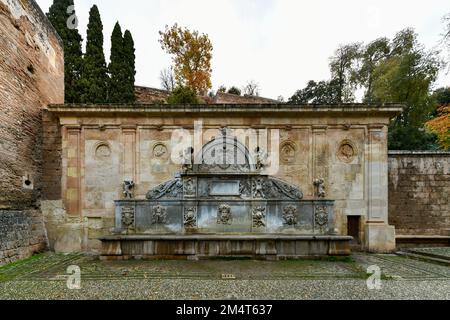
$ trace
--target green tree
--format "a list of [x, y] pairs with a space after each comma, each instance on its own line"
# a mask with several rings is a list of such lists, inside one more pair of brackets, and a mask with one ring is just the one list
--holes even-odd
[[358, 83], [362, 86], [366, 88], [364, 99], [365, 102], [369, 103], [374, 102], [373, 91], [374, 72], [381, 62], [389, 56], [390, 52], [390, 40], [387, 38], [380, 38], [371, 42], [366, 46], [362, 50], [360, 57], [360, 64], [361, 64], [356, 76]]
[[87, 31], [87, 37], [86, 52], [83, 60], [84, 64], [82, 78], [83, 91], [81, 95], [81, 102], [86, 103], [104, 103], [107, 99], [107, 87], [108, 81], [107, 70], [103, 48], [104, 39], [103, 36], [103, 26], [98, 8], [95, 4], [91, 9], [89, 15], [89, 21]]
[[131, 32], [127, 29], [124, 34], [123, 42], [124, 58], [123, 62], [125, 63], [125, 68], [126, 72], [125, 75], [126, 79], [123, 88], [123, 92], [124, 102], [129, 103], [134, 103], [136, 99], [135, 96], [135, 77], [136, 73], [135, 62], [135, 57], [136, 59], [135, 52], [134, 41]]
[[339, 84], [337, 80], [314, 82], [316, 81], [311, 80], [304, 89], [298, 90], [288, 101], [289, 104], [307, 104], [309, 103], [314, 104], [335, 104], [340, 103], [339, 92]]
[[189, 87], [177, 87], [177, 88], [173, 90], [170, 96], [168, 97], [167, 102], [170, 104], [198, 104], [199, 102], [197, 95], [195, 91]]
[[126, 67], [124, 61], [124, 44], [123, 37], [120, 25], [117, 21], [113, 30], [111, 38], [111, 47], [110, 62], [108, 68], [109, 73], [108, 94], [108, 101], [112, 103], [121, 103], [125, 102], [125, 98], [123, 92], [123, 86], [126, 81]]
[[354, 93], [357, 82], [357, 67], [360, 56], [361, 45], [359, 42], [347, 45], [339, 46], [334, 55], [330, 60], [331, 79], [337, 84], [337, 99], [340, 103], [353, 102], [354, 100]]
[[409, 150], [432, 149], [437, 148], [434, 142], [436, 137], [428, 132], [425, 127], [425, 122], [430, 120], [435, 109], [435, 102], [431, 94], [431, 89], [437, 77], [442, 65], [436, 52], [426, 52], [417, 40], [417, 34], [411, 29], [405, 29], [398, 33], [391, 43], [391, 52], [387, 58], [380, 62], [373, 72], [373, 99], [378, 102], [383, 103], [395, 102], [404, 104], [406, 107], [403, 113], [391, 121], [389, 145], [390, 149], [404, 149]]
[[80, 82], [83, 64], [82, 55], [82, 38], [76, 27], [76, 19], [73, 0], [54, 0], [52, 5], [49, 9], [47, 16], [50, 21], [62, 39], [64, 46], [64, 57], [65, 93], [65, 103], [76, 103], [80, 102], [81, 83]]
[[437, 105], [437, 106], [441, 106], [450, 104], [450, 87], [444, 87], [436, 89], [433, 93], [433, 97]]
[[241, 96], [242, 93], [240, 89], [235, 86], [232, 86], [228, 91], [229, 95], [230, 94]]

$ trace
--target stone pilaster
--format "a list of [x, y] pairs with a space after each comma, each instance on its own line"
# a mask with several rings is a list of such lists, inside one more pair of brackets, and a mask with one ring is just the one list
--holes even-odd
[[367, 184], [368, 204], [367, 221], [365, 231], [366, 248], [370, 251], [383, 252], [391, 251], [395, 249], [395, 228], [388, 225], [388, 162], [387, 139], [387, 127], [383, 125], [373, 125], [368, 128], [367, 158], [368, 167]]

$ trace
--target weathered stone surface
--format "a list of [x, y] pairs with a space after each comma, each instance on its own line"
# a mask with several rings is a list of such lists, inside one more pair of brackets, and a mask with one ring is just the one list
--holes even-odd
[[47, 248], [46, 234], [43, 221], [39, 210], [0, 210], [0, 265], [13, 262], [17, 260], [25, 258], [32, 254], [43, 250]]
[[[54, 179], [43, 178], [43, 167], [50, 167], [55, 164], [43, 155], [43, 140], [50, 136], [57, 137], [57, 131], [42, 132], [42, 108], [51, 103], [62, 103], [64, 99], [63, 45], [58, 35], [34, 0], [21, 1], [17, 0], [0, 0], [0, 174], [0, 264], [10, 262], [27, 256], [46, 247], [47, 243], [40, 212], [36, 209], [40, 207], [38, 201], [43, 189], [43, 183], [47, 183], [54, 192], [57, 185]], [[47, 145], [52, 143], [48, 140]]]
[[434, 152], [391, 152], [389, 156], [389, 222], [396, 227], [398, 235], [447, 235], [450, 228], [450, 153]]
[[[372, 237], [365, 238], [365, 228], [367, 221], [388, 225], [387, 184], [387, 127], [390, 117], [401, 110], [400, 106], [390, 105], [374, 107], [359, 104], [335, 106], [245, 105], [208, 105], [194, 106], [150, 105], [142, 104], [138, 105], [52, 105], [47, 109], [54, 121], [53, 128], [59, 128], [61, 136], [61, 197], [63, 201], [66, 218], [78, 219], [83, 227], [79, 229], [82, 234], [79, 246], [85, 250], [92, 250], [94, 234], [109, 234], [114, 224], [114, 200], [123, 200], [123, 181], [127, 180], [135, 182], [134, 196], [137, 201], [145, 199], [148, 191], [165, 182], [170, 181], [184, 169], [182, 165], [174, 163], [172, 157], [176, 152], [171, 141], [174, 130], [183, 128], [192, 135], [195, 121], [202, 120], [204, 129], [197, 142], [197, 151], [214, 137], [220, 136], [222, 127], [247, 133], [253, 130], [265, 129], [279, 131], [279, 141], [268, 147], [268, 152], [280, 151], [277, 170], [268, 174], [301, 189], [307, 202], [316, 199], [314, 180], [323, 179], [326, 198], [335, 201], [334, 219], [335, 229], [333, 233], [347, 235], [347, 216], [361, 216], [361, 241], [367, 249]], [[103, 229], [91, 229], [86, 224], [85, 219], [99, 219], [103, 221]], [[54, 231], [58, 234], [66, 228], [55, 225]], [[183, 216], [179, 215], [179, 226], [183, 224]], [[246, 145], [250, 151], [256, 149]], [[153, 213], [147, 212], [149, 219]], [[390, 231], [387, 235], [394, 236]], [[50, 238], [57, 238], [50, 234]]]
[[42, 161], [42, 107], [50, 103], [60, 103], [64, 101], [63, 56], [62, 42], [49, 22], [34, 1], [12, 1], [0, 0], [0, 107], [0, 208], [12, 208], [23, 209], [35, 205], [41, 189]]

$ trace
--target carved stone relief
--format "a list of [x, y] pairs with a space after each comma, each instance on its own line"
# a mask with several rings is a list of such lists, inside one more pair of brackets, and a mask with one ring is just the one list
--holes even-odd
[[258, 228], [265, 227], [266, 225], [265, 218], [266, 220], [266, 208], [264, 207], [261, 206], [253, 208], [252, 213], [253, 228]]
[[157, 143], [153, 146], [152, 155], [153, 157], [159, 159], [167, 159], [169, 155], [168, 149], [164, 143]]
[[343, 162], [347, 163], [351, 163], [355, 158], [357, 154], [357, 150], [353, 142], [347, 139], [341, 142], [338, 148], [337, 155], [338, 159]]
[[167, 215], [167, 209], [164, 207], [160, 205], [156, 205], [158, 206], [153, 207], [152, 211], [153, 217], [153, 223], [156, 224], [164, 224], [166, 223]]
[[122, 225], [126, 228], [128, 229], [129, 228], [134, 224], [135, 218], [135, 212], [134, 207], [123, 207], [121, 210], [121, 217]]
[[190, 208], [185, 208], [184, 213], [184, 224], [185, 228], [190, 228], [188, 229], [196, 228], [197, 226], [197, 211], [196, 207], [188, 207]]
[[217, 220], [217, 224], [230, 225], [232, 224], [232, 215], [231, 208], [229, 205], [223, 204], [219, 206], [218, 211]]
[[101, 143], [97, 145], [95, 149], [95, 158], [98, 160], [105, 160], [110, 158], [111, 156], [111, 150], [108, 144], [106, 143]]
[[286, 141], [281, 144], [280, 149], [280, 157], [281, 163], [286, 164], [291, 164], [295, 162], [295, 160], [297, 149], [296, 144], [290, 141]]
[[289, 226], [294, 226], [298, 223], [297, 218], [297, 209], [295, 206], [291, 205], [287, 206], [283, 209], [283, 219], [285, 224]]
[[125, 199], [133, 199], [134, 197], [134, 191], [133, 193], [134, 187], [135, 185], [133, 181], [124, 181], [123, 184], [123, 194]]
[[316, 197], [321, 198], [325, 198], [326, 196], [325, 182], [324, 179], [320, 178], [315, 180], [314, 179], [314, 184], [316, 191], [315, 189], [316, 195]]
[[192, 178], [186, 178], [188, 179], [184, 180], [184, 195], [189, 197], [190, 195], [191, 197], [196, 195], [196, 189], [195, 180]]
[[323, 227], [327, 225], [328, 223], [328, 216], [327, 207], [325, 206], [317, 206], [315, 209], [315, 222], [319, 227]]

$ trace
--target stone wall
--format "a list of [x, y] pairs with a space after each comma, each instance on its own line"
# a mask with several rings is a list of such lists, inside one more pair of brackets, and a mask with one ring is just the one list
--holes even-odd
[[[8, 261], [23, 257], [45, 243], [43, 229], [34, 229], [33, 225], [25, 226], [33, 221], [39, 213], [39, 200], [41, 196], [43, 167], [42, 148], [42, 108], [51, 103], [62, 103], [64, 99], [64, 69], [62, 41], [34, 0], [0, 0], [0, 196], [0, 229], [2, 227], [0, 255], [9, 255]], [[23, 230], [35, 230], [31, 233], [27, 232], [16, 233], [16, 223], [10, 220], [17, 222]], [[30, 236], [38, 230], [42, 232], [40, 236]], [[8, 246], [3, 242], [8, 233]], [[42, 240], [40, 244], [35, 244], [36, 239]], [[13, 234], [17, 235], [17, 240], [13, 239]]]
[[[335, 209], [336, 231], [343, 236], [347, 234], [347, 216], [361, 217], [359, 231], [362, 245], [369, 250], [388, 251], [394, 248], [394, 228], [387, 225], [387, 127], [390, 117], [402, 109], [397, 106], [383, 106], [376, 108], [362, 105], [328, 106], [239, 105], [168, 106], [163, 108], [157, 105], [138, 104], [134, 105], [50, 105], [47, 112], [59, 123], [47, 122], [44, 131], [48, 134], [62, 134], [51, 141], [63, 140], [61, 144], [50, 143], [44, 154], [49, 153], [48, 157], [54, 159], [54, 168], [49, 171], [45, 189], [51, 190], [54, 186], [61, 171], [60, 195], [57, 189], [43, 194], [42, 208], [45, 218], [50, 246], [57, 251], [100, 250], [99, 237], [110, 234], [114, 224], [114, 200], [122, 200], [122, 185], [125, 180], [134, 180], [136, 199], [144, 199], [147, 192], [159, 184], [172, 179], [181, 169], [181, 165], [174, 163], [171, 156], [178, 154], [172, 143], [174, 131], [184, 128], [183, 136], [194, 135], [194, 124], [202, 120], [203, 131], [194, 138], [197, 151], [215, 136], [221, 135], [219, 128], [225, 126], [231, 130], [254, 136], [256, 130], [267, 129], [270, 137], [272, 133], [280, 140], [267, 146], [267, 138], [260, 138], [261, 147], [277, 155], [273, 160], [276, 171], [268, 174], [302, 189], [306, 200], [316, 199], [313, 182], [316, 178], [324, 178], [328, 198], [336, 200]], [[249, 150], [256, 150], [256, 146], [250, 146], [250, 135], [244, 143]], [[60, 154], [61, 162], [55, 157]]]
[[41, 212], [38, 210], [0, 210], [0, 265], [7, 263], [13, 262], [17, 260], [25, 258], [36, 252], [43, 250], [47, 247], [46, 242], [46, 235]]
[[447, 235], [450, 230], [450, 153], [416, 152], [390, 152], [389, 159], [389, 222], [396, 227], [397, 235]]

